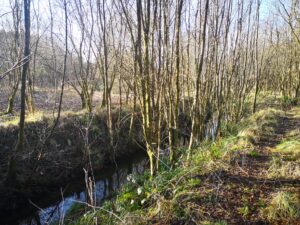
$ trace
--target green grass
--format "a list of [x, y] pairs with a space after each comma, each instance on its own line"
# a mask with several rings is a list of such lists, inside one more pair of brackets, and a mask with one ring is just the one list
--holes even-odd
[[285, 156], [291, 160], [295, 161], [300, 159], [300, 140], [294, 139], [290, 139], [284, 141], [278, 145], [276, 147], [273, 151], [282, 155]]
[[[273, 134], [278, 123], [278, 119], [283, 113], [282, 111], [273, 109], [264, 109], [245, 119], [237, 125], [238, 129], [233, 133], [221, 138], [215, 142], [203, 142], [199, 147], [195, 148], [189, 162], [186, 161], [186, 149], [180, 149], [181, 154], [180, 161], [175, 167], [167, 166], [161, 166], [157, 176], [150, 181], [148, 172], [141, 176], [131, 178], [129, 183], [122, 188], [119, 193], [114, 202], [105, 204], [106, 212], [102, 210], [87, 213], [85, 217], [81, 217], [78, 224], [90, 224], [91, 218], [96, 218], [100, 221], [105, 221], [105, 224], [119, 224], [121, 220], [107, 212], [112, 212], [118, 216], [126, 224], [146, 224], [152, 220], [156, 221], [158, 217], [164, 224], [169, 224], [173, 221], [187, 221], [191, 220], [191, 216], [195, 216], [195, 212], [200, 217], [204, 215], [202, 211], [195, 211], [193, 208], [193, 202], [198, 201], [204, 201], [208, 204], [215, 204], [216, 197], [212, 190], [206, 189], [201, 191], [197, 188], [202, 185], [202, 180], [198, 177], [207, 174], [211, 174], [217, 171], [227, 171], [231, 165], [230, 162], [241, 154], [248, 154], [253, 157], [258, 157], [259, 153], [254, 150], [254, 144], [264, 136]], [[251, 211], [247, 204], [239, 208], [239, 212], [243, 217], [247, 217]], [[227, 224], [223, 221], [211, 221], [208, 219], [199, 224]]]
[[296, 221], [299, 221], [300, 217], [300, 196], [295, 193], [281, 191], [278, 192], [273, 194], [271, 199], [268, 205], [265, 209], [262, 210], [262, 213], [267, 220], [274, 223], [280, 224], [281, 222], [287, 224], [295, 224]]
[[268, 171], [268, 177], [273, 178], [281, 178], [288, 179], [286, 178], [295, 179], [300, 178], [300, 162], [298, 161], [289, 161], [283, 160], [283, 158], [278, 156], [274, 156], [271, 161]]
[[248, 118], [243, 121], [242, 121], [241, 125], [242, 129], [241, 130], [238, 134], [238, 137], [241, 139], [251, 143], [255, 143], [259, 141], [262, 136], [275, 134], [274, 133], [275, 129], [277, 124], [278, 124], [278, 119], [283, 113], [282, 111], [270, 108], [259, 111]]
[[284, 140], [273, 149], [272, 150], [276, 155], [272, 158], [268, 171], [268, 176], [272, 178], [286, 178], [299, 179], [300, 177], [300, 145], [299, 136], [298, 130], [293, 130], [287, 134], [287, 139]]
[[[19, 115], [13, 115], [8, 114], [0, 116], [0, 121], [3, 121], [0, 124], [0, 126], [6, 127], [10, 125], [17, 126], [19, 122]], [[27, 114], [25, 118], [25, 122], [27, 123], [40, 121], [44, 118], [45, 114], [44, 112], [40, 111], [38, 112], [33, 113], [35, 114]]]
[[[30, 123], [39, 122], [45, 120], [49, 120], [56, 118], [56, 114], [51, 113], [53, 112], [45, 111], [37, 111], [34, 113], [27, 113], [25, 117], [25, 123]], [[0, 115], [0, 127], [17, 126], [19, 122], [19, 114], [12, 114], [14, 115], [8, 114], [4, 114], [6, 115]], [[61, 113], [61, 117], [63, 118], [67, 118], [73, 116], [83, 116], [87, 114], [88, 113], [84, 110], [83, 110], [75, 112], [76, 111], [64, 111]]]
[[[67, 224], [72, 223], [75, 219], [82, 215], [85, 211], [86, 207], [84, 204], [76, 203], [71, 206], [71, 207], [68, 211], [66, 215], [65, 214], [64, 223]], [[58, 224], [60, 224], [56, 221], [53, 225]]]
[[[179, 167], [171, 168], [166, 166], [161, 168], [157, 176], [150, 180], [148, 172], [141, 176], [130, 176], [130, 182], [123, 187], [117, 196], [113, 204], [106, 205], [108, 211], [112, 211], [128, 224], [147, 224], [147, 220], [158, 218], [166, 224], [170, 224], [173, 221], [189, 221], [192, 214], [192, 208], [190, 208], [190, 202], [199, 201], [204, 197], [208, 203], [213, 204], [216, 199], [214, 194], [208, 190], [204, 193], [200, 193], [197, 189], [201, 184], [201, 179], [194, 176], [198, 175], [211, 173], [218, 170], [226, 170], [228, 166], [224, 159], [228, 151], [231, 151], [231, 142], [236, 141], [235, 138], [229, 137], [213, 144], [208, 142], [194, 150], [194, 153], [189, 163], [185, 162], [185, 157], [182, 157], [182, 163]], [[92, 217], [105, 222], [105, 224], [119, 224], [120, 220], [105, 211], [101, 210], [96, 213], [91, 212], [80, 218], [75, 224], [91, 224]], [[208, 224], [227, 224], [221, 221], [219, 222], [212, 222]]]
[[248, 205], [244, 205], [243, 207], [238, 208], [239, 213], [244, 217], [247, 217], [249, 214], [250, 210]]
[[251, 153], [250, 151], [248, 155], [255, 158], [255, 157], [259, 157], [260, 155], [256, 150], [252, 150]]

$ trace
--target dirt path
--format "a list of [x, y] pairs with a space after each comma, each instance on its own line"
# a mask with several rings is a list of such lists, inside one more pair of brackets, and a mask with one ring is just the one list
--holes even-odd
[[[199, 190], [202, 196], [197, 204], [198, 209], [206, 214], [207, 218], [211, 218], [218, 221], [227, 221], [228, 224], [273, 224], [266, 221], [261, 215], [261, 210], [271, 198], [272, 193], [283, 190], [286, 191], [300, 193], [300, 180], [295, 179], [273, 178], [269, 178], [268, 173], [272, 158], [277, 154], [271, 151], [277, 145], [286, 138], [286, 134], [290, 131], [300, 127], [300, 117], [295, 117], [295, 113], [291, 111], [282, 116], [278, 120], [278, 124], [274, 135], [268, 136], [264, 136], [254, 147], [255, 154], [247, 154], [243, 155], [233, 162], [232, 167], [227, 171], [219, 171], [208, 176]], [[292, 224], [300, 224], [300, 220]], [[279, 224], [285, 224], [283, 222]]]

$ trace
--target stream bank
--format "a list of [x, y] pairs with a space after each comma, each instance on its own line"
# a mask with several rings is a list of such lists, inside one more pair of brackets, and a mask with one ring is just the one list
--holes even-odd
[[[49, 189], [41, 195], [26, 199], [26, 201], [18, 203], [19, 208], [15, 210], [11, 210], [6, 208], [1, 208], [0, 215], [1, 219], [0, 223], [4, 225], [16, 225], [51, 224], [57, 222], [60, 218], [65, 216], [79, 205], [84, 207], [87, 197], [85, 180], [83, 170], [77, 177], [65, 183], [59, 187]], [[95, 187], [94, 194], [97, 205], [101, 205], [103, 201], [108, 200], [113, 197], [120, 187], [127, 182], [127, 176], [130, 174], [142, 174], [147, 166], [147, 155], [141, 151], [135, 153], [134, 156], [126, 156], [119, 159], [114, 163], [107, 165], [103, 168], [94, 172]]]
[[9, 157], [16, 143], [18, 132], [18, 126], [13, 125], [5, 126], [0, 126], [0, 199], [0, 206], [1, 212], [7, 211], [16, 210], [31, 198], [38, 198], [64, 185], [68, 182], [81, 176], [89, 161], [95, 171], [99, 171], [105, 167], [110, 166], [119, 159], [137, 152], [143, 151], [141, 147], [143, 142], [141, 127], [137, 116], [134, 120], [133, 126], [129, 136], [131, 113], [127, 111], [117, 111], [113, 114], [114, 134], [114, 146], [110, 146], [110, 139], [108, 129], [106, 125], [106, 117], [104, 113], [99, 112], [94, 114], [68, 115], [63, 117], [54, 131], [52, 135], [48, 137], [50, 131], [53, 125], [53, 120], [50, 118], [44, 118], [39, 121], [26, 123], [25, 128], [25, 148], [23, 152], [16, 155], [16, 160], [18, 176], [18, 185], [15, 189], [6, 187], [4, 184], [5, 177], [7, 172]]

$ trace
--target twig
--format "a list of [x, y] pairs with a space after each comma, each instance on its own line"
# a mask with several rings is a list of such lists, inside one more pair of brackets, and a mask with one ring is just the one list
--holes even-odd
[[43, 213], [47, 212], [45, 211], [37, 205], [34, 203], [29, 199], [28, 198], [28, 202], [39, 210], [43, 212]]
[[74, 202], [86, 205], [93, 208], [97, 209], [102, 210], [110, 214], [116, 218], [124, 224], [126, 224], [124, 220], [123, 220], [117, 215], [111, 211], [105, 209], [105, 208], [98, 206], [94, 206], [88, 203], [76, 200], [74, 200]]

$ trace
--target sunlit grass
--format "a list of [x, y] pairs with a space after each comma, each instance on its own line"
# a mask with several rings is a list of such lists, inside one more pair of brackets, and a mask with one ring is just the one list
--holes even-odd
[[[3, 115], [1, 116], [3, 121], [4, 122], [0, 122], [0, 126], [2, 126], [6, 127], [10, 125], [18, 125], [20, 118], [19, 120], [19, 115]], [[45, 117], [45, 113], [43, 111], [39, 111], [34, 113], [29, 113], [25, 115], [25, 122], [27, 123], [40, 121]]]
[[[283, 113], [282, 111], [273, 109], [264, 109], [256, 113], [238, 124], [238, 130], [241, 131], [221, 138], [215, 142], [207, 141], [201, 143], [198, 147], [194, 149], [189, 162], [185, 161], [187, 152], [183, 152], [178, 164], [175, 168], [168, 167], [163, 165], [157, 175], [150, 181], [148, 175], [131, 179], [129, 183], [123, 187], [113, 204], [108, 203], [106, 209], [109, 211], [113, 210], [118, 216], [128, 224], [145, 224], [150, 220], [158, 218], [166, 224], [170, 224], [173, 221], [188, 221], [192, 214], [199, 213], [199, 216], [203, 216], [202, 212], [196, 212], [191, 208], [194, 201], [201, 201], [201, 199], [207, 197], [208, 201], [214, 201], [213, 192], [209, 189], [199, 192], [199, 188], [203, 181], [197, 176], [216, 173], [219, 171], [229, 171], [232, 160], [240, 159], [241, 155], [247, 154], [253, 157], [258, 157], [259, 153], [255, 151], [255, 142], [265, 135], [270, 135], [274, 134], [279, 118]], [[118, 219], [108, 213], [99, 210], [96, 214], [91, 211], [80, 219], [82, 224], [91, 222], [93, 217], [103, 221], [107, 224], [111, 224], [118, 223]], [[246, 218], [249, 213], [249, 206], [239, 207], [239, 213]], [[199, 224], [227, 224], [224, 222], [210, 222], [208, 217], [208, 221]]]
[[[56, 118], [57, 116], [57, 112], [54, 113], [50, 111], [37, 111], [33, 113], [26, 113], [25, 118], [25, 123], [29, 123], [43, 121], [41, 120], [47, 119], [51, 120]], [[17, 126], [19, 123], [19, 114], [15, 114], [13, 115], [9, 114], [5, 114], [5, 115], [0, 116], [0, 126], [4, 127], [13, 126]], [[61, 117], [64, 118], [70, 117], [73, 116], [78, 116], [83, 115], [87, 113], [86, 110], [74, 111], [68, 110], [70, 111], [62, 111], [61, 113]]]
[[300, 107], [298, 106], [296, 107], [295, 107], [291, 110], [291, 114], [292, 112], [294, 114], [294, 118], [300, 118]]
[[278, 192], [273, 194], [268, 206], [262, 211], [262, 213], [266, 218], [268, 221], [273, 222], [280, 222], [278, 221], [284, 222], [288, 224], [295, 224], [292, 222], [295, 222], [300, 219], [300, 197], [298, 194], [281, 191]]
[[259, 111], [248, 118], [241, 122], [241, 129], [237, 136], [240, 140], [241, 144], [247, 146], [251, 148], [251, 144], [257, 143], [260, 139], [263, 136], [268, 135], [272, 135], [275, 131], [276, 126], [278, 122], [278, 118], [284, 113], [282, 111], [270, 108]]
[[274, 178], [282, 177], [283, 178], [291, 178], [295, 179], [300, 178], [300, 145], [298, 129], [294, 129], [296, 130], [293, 130], [287, 134], [287, 139], [284, 140], [273, 149], [272, 148], [272, 152], [276, 154], [272, 159], [268, 170], [268, 176]]
[[295, 161], [296, 160], [300, 159], [300, 140], [296, 139], [292, 139], [284, 141], [283, 142], [276, 146], [276, 148], [272, 151], [278, 153], [286, 157], [287, 159]]
[[[267, 107], [280, 108], [280, 107], [282, 100], [282, 95], [280, 92], [268, 91], [260, 91], [257, 97], [257, 109], [260, 110], [267, 108]], [[253, 103], [254, 99], [255, 93], [253, 90], [248, 97], [247, 100], [248, 102]]]
[[290, 131], [286, 134], [287, 138], [300, 138], [300, 128], [296, 128], [296, 129]]
[[281, 178], [288, 179], [286, 178], [296, 179], [300, 178], [300, 162], [298, 161], [287, 161], [282, 159], [284, 158], [280, 157], [273, 157], [270, 163], [270, 165], [268, 171], [268, 177], [273, 178]]

